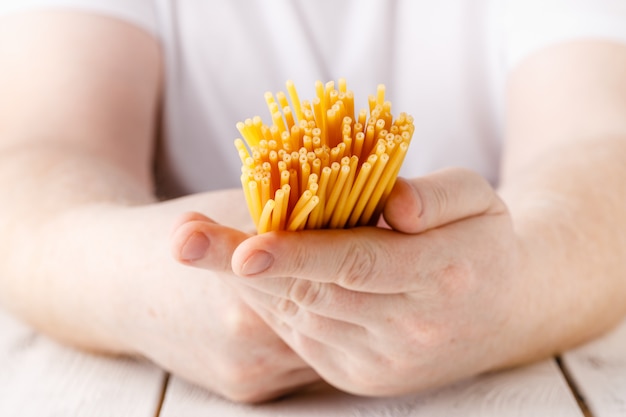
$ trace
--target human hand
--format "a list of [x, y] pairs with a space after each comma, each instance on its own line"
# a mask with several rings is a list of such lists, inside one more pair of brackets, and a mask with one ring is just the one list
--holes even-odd
[[[388, 201], [384, 215], [392, 230], [377, 228], [268, 233], [246, 239], [234, 252], [232, 264], [240, 294], [286, 342], [328, 382], [346, 391], [367, 395], [395, 395], [435, 386], [507, 364], [512, 360], [521, 340], [517, 332], [523, 334], [522, 324], [513, 324], [523, 295], [516, 270], [519, 261], [516, 237], [506, 207], [486, 181], [476, 174], [463, 170], [447, 170], [407, 182], [399, 181]], [[213, 242], [222, 241], [229, 232], [210, 226], [203, 231]], [[201, 261], [203, 267], [215, 270], [230, 269], [207, 257]]]
[[[158, 362], [172, 361], [169, 365], [175, 372], [199, 383], [235, 401], [256, 402], [272, 399], [290, 392], [306, 384], [319, 380], [319, 376], [275, 334], [241, 298], [228, 282], [232, 280], [232, 275], [197, 269], [188, 269], [191, 279], [180, 277], [177, 281], [181, 285], [177, 290], [184, 297], [178, 297], [183, 316], [176, 319], [167, 318], [157, 336], [162, 344], [163, 336], [170, 334], [171, 338], [159, 354]], [[202, 237], [202, 229], [208, 225], [228, 231], [219, 245], [212, 245], [208, 253], [213, 263], [224, 265], [224, 270], [229, 269], [232, 252], [241, 241], [250, 236], [242, 232], [219, 225], [207, 217], [198, 213], [190, 212], [177, 219], [171, 239], [173, 254], [177, 261], [194, 266], [193, 258], [205, 251], [207, 242]]]
[[[172, 239], [176, 240], [176, 231], [171, 235], [171, 229], [182, 212], [189, 210], [202, 211], [227, 224], [244, 224], [248, 215], [240, 190], [199, 194], [161, 203], [121, 208], [101, 205], [88, 209], [75, 210], [52, 224], [43, 238], [51, 243], [48, 257], [40, 259], [50, 274], [64, 274], [70, 281], [57, 280], [58, 293], [67, 295], [62, 299], [52, 299], [50, 310], [57, 312], [61, 306], [71, 308], [80, 326], [68, 327], [64, 332], [80, 332], [82, 340], [91, 344], [81, 345], [98, 352], [107, 340], [105, 351], [143, 356], [175, 374], [235, 401], [252, 402], [267, 400], [280, 396], [319, 378], [241, 299], [231, 287], [215, 273], [182, 265], [171, 257]], [[229, 263], [234, 246], [221, 245], [219, 254]], [[237, 242], [249, 236], [243, 232], [228, 228]], [[187, 215], [183, 220], [188, 226], [195, 218]]]
[[[141, 354], [178, 375], [237, 401], [257, 401], [278, 396], [318, 377], [215, 274], [183, 266], [172, 258], [169, 229], [180, 212], [199, 210], [222, 222], [229, 220], [239, 228], [249, 218], [241, 191], [198, 194], [157, 204], [154, 154], [158, 130], [162, 121], [163, 57], [158, 39], [140, 31], [132, 24], [102, 16], [61, 11], [53, 13], [21, 13], [13, 17], [3, 15], [0, 36], [0, 196], [0, 303], [23, 320], [60, 341], [96, 352], [120, 354]], [[37, 90], [37, 100], [26, 100], [16, 107], [14, 97], [28, 97]], [[33, 68], [46, 68], [46, 77], [33, 77]], [[37, 123], [22, 129], [22, 121], [36, 119]], [[69, 84], [82, 86], [67, 90]], [[43, 118], [40, 109], [47, 108]]]

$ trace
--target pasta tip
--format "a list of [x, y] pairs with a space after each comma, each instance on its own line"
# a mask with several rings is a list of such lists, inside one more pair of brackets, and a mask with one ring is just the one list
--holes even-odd
[[315, 82], [316, 97], [301, 102], [292, 79], [285, 82], [286, 92], [266, 92], [264, 96], [271, 118], [270, 125], [264, 124], [259, 116], [237, 123], [236, 127], [243, 138], [236, 139], [234, 143], [242, 162], [241, 182], [249, 210], [259, 233], [273, 231], [354, 227], [371, 224], [378, 216], [394, 184], [414, 132], [413, 117], [403, 112], [394, 121], [391, 111], [391, 103], [385, 98], [386, 88], [383, 83], [377, 86], [376, 94], [368, 96], [369, 110], [363, 109], [355, 113], [353, 92], [347, 88], [346, 80], [342, 78], [337, 81]]

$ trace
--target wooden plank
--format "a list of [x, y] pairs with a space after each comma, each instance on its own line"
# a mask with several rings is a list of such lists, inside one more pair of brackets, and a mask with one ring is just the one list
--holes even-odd
[[39, 417], [99, 416], [155, 417], [159, 405], [165, 373], [151, 364], [128, 359], [116, 359], [88, 354], [64, 347], [39, 334], [0, 311], [0, 416]]
[[626, 320], [617, 328], [603, 337], [564, 354], [562, 360], [574, 384], [593, 415], [597, 417], [621, 417], [626, 416]]
[[171, 378], [160, 417], [204, 417], [209, 416], [232, 417], [289, 417], [336, 416], [401, 417], [405, 416], [452, 417], [490, 416], [507, 417], [528, 416], [583, 417], [559, 369], [552, 359], [540, 363], [504, 372], [486, 375], [442, 389], [417, 395], [381, 399], [357, 397], [340, 392], [326, 385], [321, 384], [300, 394], [271, 403], [252, 406], [232, 403], [176, 378]]

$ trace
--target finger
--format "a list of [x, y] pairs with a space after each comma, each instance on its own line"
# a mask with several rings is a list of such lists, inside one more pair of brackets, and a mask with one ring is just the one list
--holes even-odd
[[191, 212], [186, 212], [181, 215], [177, 218], [172, 226], [171, 235], [173, 235], [178, 228], [184, 224], [193, 221], [203, 221], [211, 223], [215, 223], [215, 221], [201, 213], [193, 211], [189, 211]]
[[339, 349], [324, 342], [308, 336], [293, 327], [282, 318], [265, 307], [263, 303], [255, 302], [251, 300], [250, 304], [258, 314], [277, 335], [313, 369], [319, 373], [323, 369], [329, 367], [337, 369], [340, 363], [345, 363], [346, 358], [354, 355], [353, 353], [344, 351], [345, 349]]
[[[355, 349], [338, 349], [324, 341], [317, 340], [291, 327], [280, 318], [268, 311], [259, 311], [259, 314], [278, 335], [314, 369], [325, 381], [342, 390], [350, 392], [353, 388], [353, 376], [361, 373], [364, 366], [380, 362], [380, 358], [369, 351], [364, 357]], [[349, 339], [345, 335], [344, 343]], [[352, 392], [359, 394], [356, 390]]]
[[266, 301], [271, 300], [273, 304], [280, 304], [291, 311], [298, 309], [324, 317], [376, 330], [393, 320], [393, 315], [404, 307], [407, 302], [406, 297], [394, 294], [376, 294], [352, 291], [332, 283], [324, 283], [302, 279], [284, 277], [268, 278], [245, 279], [239, 280], [241, 286], [251, 287], [253, 296]]
[[410, 292], [416, 297], [427, 300], [445, 286], [463, 286], [478, 278], [473, 272], [484, 267], [497, 256], [507, 250], [502, 241], [502, 233], [511, 233], [510, 216], [504, 215], [478, 216], [419, 234], [406, 234], [380, 228], [366, 227], [344, 230], [313, 230], [294, 233], [284, 232], [273, 232], [251, 237], [236, 248], [232, 260], [233, 273], [247, 280], [274, 277], [291, 277], [324, 283], [333, 283], [346, 289], [361, 292], [383, 294], [400, 294]]
[[451, 168], [435, 172], [426, 176], [409, 180], [398, 179], [386, 203], [383, 214], [386, 221], [393, 229], [406, 233], [418, 233], [467, 218], [483, 214], [498, 213], [505, 211], [505, 206], [489, 183], [480, 175], [470, 170], [458, 168]]
[[[250, 290], [243, 297], [256, 311], [260, 310], [264, 311], [262, 318], [267, 319], [267, 313], [272, 315], [272, 323], [290, 329], [292, 338], [304, 336], [340, 351], [363, 357], [367, 357], [368, 337], [368, 330], [362, 326], [322, 316], [302, 308], [290, 300], [278, 297], [254, 290]], [[299, 335], [294, 336], [295, 332]]]
[[188, 222], [182, 222], [174, 231], [171, 238], [172, 246], [172, 254], [175, 259], [184, 264], [219, 272], [231, 272], [231, 257], [236, 247], [249, 236], [243, 232], [220, 225], [205, 217], [197, 220], [197, 216], [191, 215]]
[[291, 277], [320, 282], [334, 283], [346, 289], [364, 292], [397, 294], [410, 289], [416, 272], [415, 265], [420, 263], [420, 249], [410, 241], [420, 236], [403, 234], [383, 229], [366, 227], [344, 230], [314, 230], [295, 233], [285, 232], [273, 232], [251, 237], [238, 246], [233, 255], [232, 262], [233, 272], [242, 277]]

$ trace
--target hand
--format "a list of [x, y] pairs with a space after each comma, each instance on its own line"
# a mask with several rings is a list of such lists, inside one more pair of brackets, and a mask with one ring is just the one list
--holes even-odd
[[[367, 395], [395, 395], [439, 385], [503, 365], [512, 360], [523, 334], [522, 325], [511, 327], [523, 299], [522, 286], [517, 277], [518, 251], [510, 217], [503, 203], [486, 181], [476, 174], [462, 170], [447, 170], [407, 182], [399, 181], [388, 201], [384, 215], [392, 230], [377, 228], [270, 233], [248, 238], [234, 251], [232, 264], [242, 296], [284, 340], [328, 382], [346, 391]], [[216, 227], [207, 227], [205, 232], [213, 242], [223, 240], [228, 233]], [[225, 267], [205, 258], [202, 265], [215, 271]]]
[[[187, 269], [186, 276], [177, 277], [171, 288], [163, 293], [164, 301], [171, 304], [169, 314], [161, 320], [153, 341], [149, 341], [152, 358], [175, 372], [236, 401], [257, 402], [275, 398], [319, 379], [316, 373], [277, 336], [239, 296], [229, 283], [231, 276], [195, 269]], [[213, 245], [208, 253], [213, 263], [229, 266], [232, 253], [238, 243], [249, 236], [234, 229], [228, 229], [197, 213], [188, 213], [177, 219], [172, 236], [173, 256], [182, 263], [193, 265], [193, 258], [206, 251], [208, 242], [203, 237], [202, 230], [207, 225], [223, 228], [228, 233], [219, 246]]]
[[[256, 402], [280, 396], [319, 378], [241, 299], [216, 273], [182, 265], [171, 257], [172, 243], [187, 243], [178, 241], [178, 226], [172, 235], [171, 228], [181, 213], [190, 210], [202, 211], [227, 224], [244, 224], [249, 217], [240, 190], [194, 195], [161, 203], [122, 207], [100, 204], [76, 209], [53, 219], [37, 237], [44, 249], [37, 253], [38, 265], [46, 274], [45, 280], [40, 280], [32, 287], [56, 296], [45, 297], [40, 316], [47, 318], [46, 327], [48, 333], [61, 340], [93, 351], [144, 356], [175, 374], [235, 401]], [[233, 244], [213, 247], [212, 253], [220, 256], [229, 264], [234, 245], [250, 235], [234, 229], [230, 229]], [[193, 225], [196, 217], [186, 216], [183, 220], [184, 225]]]

